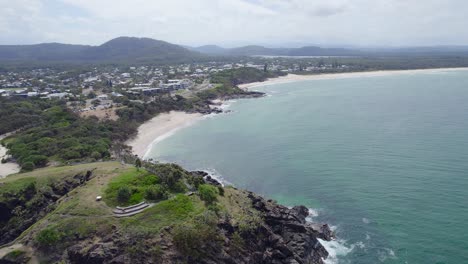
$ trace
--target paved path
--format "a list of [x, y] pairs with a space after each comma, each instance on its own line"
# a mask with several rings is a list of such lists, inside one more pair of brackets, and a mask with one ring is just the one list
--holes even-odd
[[115, 217], [119, 218], [123, 217], [127, 217], [135, 215], [139, 213], [152, 206], [152, 204], [149, 204], [145, 202], [139, 204], [123, 208], [121, 207], [116, 208], [118, 209], [113, 210], [114, 214]]

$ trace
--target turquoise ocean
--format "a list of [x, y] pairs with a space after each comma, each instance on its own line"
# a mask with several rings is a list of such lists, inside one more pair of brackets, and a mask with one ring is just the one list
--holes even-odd
[[338, 240], [324, 243], [331, 255], [327, 263], [468, 263], [468, 71], [451, 71], [408, 73], [374, 77], [361, 77], [293, 82], [254, 88], [268, 94], [265, 98], [240, 100], [229, 102], [229, 113], [208, 117], [154, 145], [147, 157], [163, 161], [176, 162], [190, 169], [209, 170], [227, 183], [256, 192], [289, 206], [303, 204], [310, 208], [312, 221], [329, 223], [335, 229]]

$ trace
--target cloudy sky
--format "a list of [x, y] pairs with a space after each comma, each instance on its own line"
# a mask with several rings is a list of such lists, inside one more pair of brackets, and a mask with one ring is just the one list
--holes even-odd
[[468, 0], [463, 0], [0, 0], [0, 44], [27, 44], [47, 42], [55, 42], [98, 45], [110, 39], [120, 36], [150, 37], [180, 44], [193, 45], [216, 44], [226, 46], [257, 44], [272, 46], [290, 46], [306, 44], [333, 45], [386, 46], [435, 45], [468, 45]]

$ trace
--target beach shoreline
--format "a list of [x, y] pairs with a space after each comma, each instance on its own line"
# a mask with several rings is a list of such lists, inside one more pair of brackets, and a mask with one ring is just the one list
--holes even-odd
[[[179, 111], [172, 111], [168, 113], [163, 113], [147, 121], [140, 126], [136, 137], [127, 141], [126, 144], [132, 147], [132, 153], [143, 159], [146, 159], [152, 148], [156, 144], [172, 135], [179, 130], [192, 125], [206, 116], [200, 113], [187, 113]], [[438, 68], [434, 69], [398, 70], [367, 71], [363, 72], [333, 73], [309, 75], [305, 75], [287, 74], [289, 75], [268, 79], [263, 82], [256, 82], [238, 85], [240, 89], [248, 90], [256, 87], [260, 87], [272, 85], [302, 81], [317, 80], [342, 79], [347, 78], [372, 77], [387, 76], [398, 74], [405, 74], [424, 73], [467, 70], [468, 68]], [[213, 103], [212, 107], [218, 107], [224, 104], [225, 100], [215, 99]]]
[[[20, 168], [18, 164], [13, 162], [3, 163], [0, 162], [0, 178], [4, 178], [8, 176], [8, 175], [15, 174], [19, 172], [20, 172]], [[0, 160], [7, 156], [7, 148], [3, 147], [5, 146], [0, 145]], [[7, 135], [1, 135], [0, 137], [0, 141], [9, 135], [10, 134], [5, 134]]]
[[390, 70], [368, 71], [357, 72], [335, 73], [328, 73], [308, 75], [304, 75], [290, 74], [283, 76], [268, 79], [262, 82], [256, 82], [238, 85], [238, 87], [242, 89], [247, 90], [258, 87], [280, 84], [302, 81], [317, 80], [343, 79], [348, 78], [372, 77], [391, 76], [389, 75], [402, 74], [429, 73], [457, 71], [463, 70], [468, 72], [468, 67], [458, 68], [443, 68], [425, 69], [403, 70]]
[[138, 128], [138, 132], [135, 138], [127, 141], [127, 145], [131, 146], [133, 154], [138, 155], [138, 157], [145, 159], [147, 155], [155, 144], [170, 136], [178, 130], [189, 126], [202, 119], [203, 115], [199, 113], [187, 113], [179, 111], [172, 111], [168, 113], [162, 113], [151, 119], [143, 124]]

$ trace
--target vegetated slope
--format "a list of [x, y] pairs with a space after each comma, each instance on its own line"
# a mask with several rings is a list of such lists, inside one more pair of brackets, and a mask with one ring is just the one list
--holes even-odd
[[217, 55], [225, 55], [226, 51], [226, 49], [222, 47], [215, 45], [203, 45], [205, 46], [195, 47], [191, 47], [188, 49], [195, 51], [206, 54]]
[[202, 57], [201, 54], [189, 50], [180, 46], [166, 42], [147, 38], [121, 37], [109, 41], [99, 46], [91, 46], [60, 44], [56, 43], [49, 44], [27, 45], [16, 45], [0, 46], [0, 61], [7, 62], [19, 62], [23, 61], [44, 62], [94, 63], [130, 62], [146, 62], [151, 63], [163, 62], [168, 63], [175, 62], [190, 61]]
[[[329, 255], [317, 239], [331, 240], [332, 234], [327, 225], [315, 225], [304, 221], [308, 214], [307, 208], [300, 206], [289, 209], [251, 193], [230, 187], [223, 187], [217, 182], [202, 172], [189, 172], [173, 164], [145, 164], [147, 170], [134, 168], [116, 163], [96, 163], [79, 166], [85, 172], [93, 167], [92, 175], [81, 187], [68, 191], [66, 195], [54, 201], [54, 210], [27, 230], [16, 242], [33, 249], [34, 254], [41, 262], [92, 263], [321, 263]], [[154, 204], [139, 214], [126, 218], [114, 218], [111, 206], [137, 203], [143, 199]], [[33, 177], [33, 174], [13, 176], [5, 183], [10, 192], [23, 192], [23, 187], [16, 182]], [[20, 250], [10, 252], [8, 259], [29, 254]], [[94, 201], [96, 195], [104, 195], [104, 201]], [[65, 170], [77, 171], [77, 167], [66, 167]], [[24, 208], [26, 215], [33, 208]], [[42, 169], [42, 174], [46, 173], [48, 169]]]

